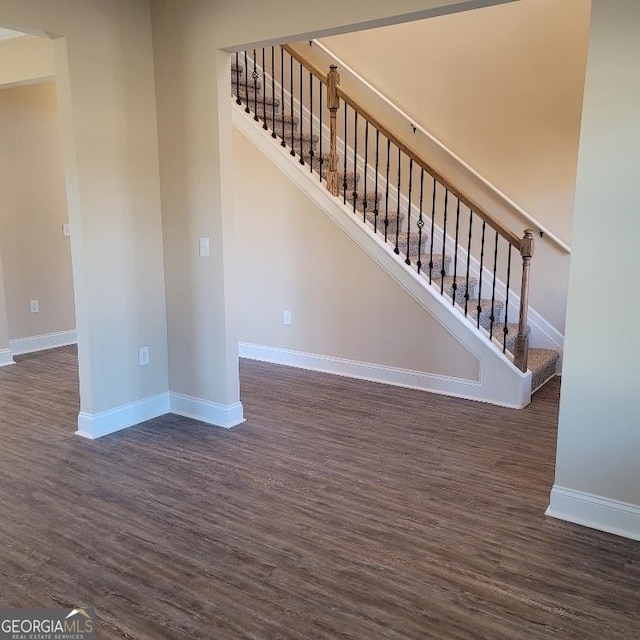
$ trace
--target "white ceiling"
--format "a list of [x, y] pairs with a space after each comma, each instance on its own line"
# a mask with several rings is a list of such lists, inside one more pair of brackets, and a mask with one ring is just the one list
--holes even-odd
[[2, 28], [0, 26], [0, 40], [3, 40], [21, 36], [25, 35], [24, 33]]

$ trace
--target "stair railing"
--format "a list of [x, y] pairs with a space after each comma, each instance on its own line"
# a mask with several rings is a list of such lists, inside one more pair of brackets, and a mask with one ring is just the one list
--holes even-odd
[[[338, 197], [389, 243], [405, 264], [420, 274], [479, 328], [486, 330], [491, 340], [500, 338], [502, 352], [512, 352], [515, 366], [526, 373], [528, 360], [528, 308], [530, 267], [533, 254], [533, 230], [526, 229], [522, 238], [518, 237], [487, 212], [484, 208], [438, 172], [340, 86], [340, 76], [334, 64], [326, 74], [288, 45], [236, 53], [232, 70], [232, 82], [237, 103], [267, 130], [303, 164], [317, 173], [332, 195]], [[519, 266], [511, 263], [514, 250], [522, 256], [518, 326], [509, 323], [510, 283]], [[342, 106], [342, 117], [337, 117]]]

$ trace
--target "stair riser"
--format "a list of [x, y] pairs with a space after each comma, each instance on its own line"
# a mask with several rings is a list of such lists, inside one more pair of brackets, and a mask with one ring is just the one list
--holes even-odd
[[262, 88], [262, 84], [261, 80], [254, 80], [250, 75], [246, 80], [242, 74], [239, 78], [233, 73], [231, 80], [234, 87], [238, 86], [251, 90], [255, 92]]
[[258, 95], [254, 101], [254, 95], [250, 90], [248, 100], [247, 98], [247, 93], [245, 92], [243, 87], [236, 91], [235, 86], [232, 92], [232, 96], [240, 98], [244, 103], [249, 102], [249, 105], [252, 110], [257, 100], [258, 106], [261, 106], [266, 103], [267, 107], [267, 114], [271, 110], [271, 105], [275, 105], [277, 112], [281, 101], [278, 97], [273, 98], [270, 94], [266, 96]]

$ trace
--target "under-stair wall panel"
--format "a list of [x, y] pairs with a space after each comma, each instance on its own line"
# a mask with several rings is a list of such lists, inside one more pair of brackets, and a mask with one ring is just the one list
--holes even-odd
[[[238, 237], [238, 335], [241, 342], [413, 371], [478, 382], [480, 373], [478, 359], [468, 350], [434, 317], [423, 308], [350, 239], [243, 136], [236, 130], [234, 140], [236, 230]], [[292, 310], [292, 324], [287, 326], [283, 324], [283, 310]]]

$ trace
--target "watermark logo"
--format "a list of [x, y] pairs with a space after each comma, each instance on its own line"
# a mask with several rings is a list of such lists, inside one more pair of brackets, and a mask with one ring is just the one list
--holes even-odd
[[0, 611], [0, 640], [95, 640], [95, 612], [93, 608], [56, 609], [2, 609]]

